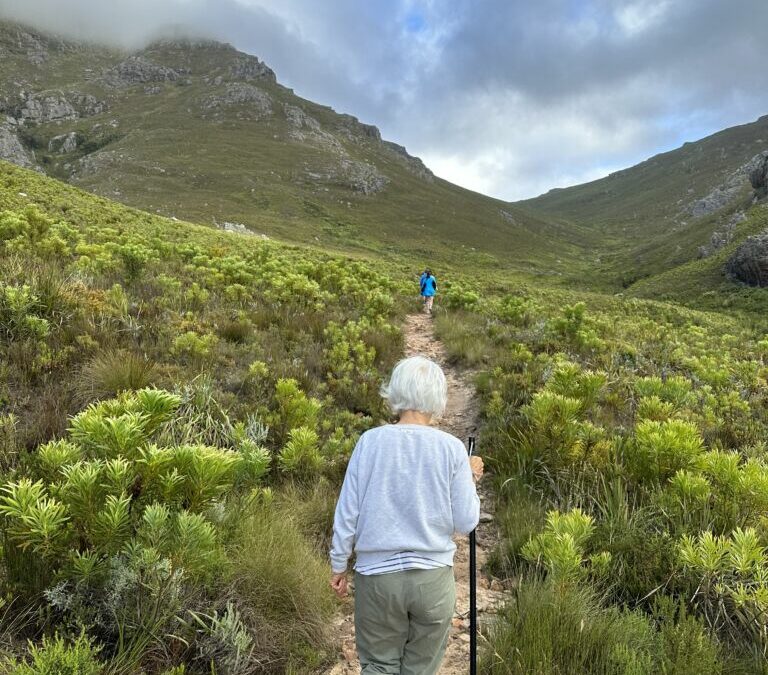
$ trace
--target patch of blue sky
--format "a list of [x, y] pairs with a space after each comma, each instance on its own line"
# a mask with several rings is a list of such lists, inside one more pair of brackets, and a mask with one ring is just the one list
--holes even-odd
[[424, 32], [428, 27], [428, 23], [424, 15], [419, 10], [413, 9], [406, 14], [404, 18], [404, 25], [406, 32], [416, 34]]

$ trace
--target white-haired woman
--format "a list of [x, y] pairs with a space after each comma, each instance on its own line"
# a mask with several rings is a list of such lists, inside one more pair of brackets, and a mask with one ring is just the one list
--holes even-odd
[[340, 597], [347, 594], [347, 564], [354, 550], [356, 554], [355, 575], [355, 622], [357, 647], [363, 673], [388, 673], [402, 675], [428, 675], [437, 672], [444, 653], [455, 605], [455, 589], [452, 565], [455, 548], [452, 535], [470, 533], [478, 523], [480, 506], [474, 483], [482, 474], [482, 460], [475, 456], [469, 462], [462, 441], [429, 425], [444, 413], [448, 390], [444, 374], [437, 364], [423, 357], [411, 357], [398, 363], [381, 394], [399, 417], [398, 423], [385, 425], [363, 433], [351, 457], [335, 513], [333, 541], [331, 552], [332, 587]]

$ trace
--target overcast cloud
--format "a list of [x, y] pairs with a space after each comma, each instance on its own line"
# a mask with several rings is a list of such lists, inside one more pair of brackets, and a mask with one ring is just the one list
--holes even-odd
[[441, 176], [469, 188], [511, 200], [533, 196], [547, 190], [594, 179], [720, 129], [768, 114], [768, 0], [327, 0], [0, 0], [0, 14], [58, 33], [134, 47], [168, 31], [219, 38], [263, 59], [276, 71], [279, 80], [303, 96], [378, 125], [386, 138], [404, 144]]

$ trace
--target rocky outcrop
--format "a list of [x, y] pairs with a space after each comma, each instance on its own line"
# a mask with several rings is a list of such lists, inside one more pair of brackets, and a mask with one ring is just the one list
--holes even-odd
[[748, 180], [759, 196], [764, 196], [768, 190], [768, 150], [760, 153], [728, 175], [723, 183], [715, 188], [704, 197], [695, 201], [689, 205], [688, 212], [695, 217], [699, 217], [711, 214], [728, 205], [748, 187]]
[[362, 123], [354, 116], [347, 114], [338, 114], [337, 130], [349, 140], [355, 141], [368, 140], [381, 141], [381, 135], [379, 129], [375, 126]]
[[693, 202], [688, 210], [693, 217], [701, 217], [715, 212], [726, 206], [742, 192], [746, 185], [746, 178], [743, 166], [729, 175], [724, 183], [716, 187], [704, 197]]
[[268, 241], [269, 237], [265, 234], [255, 232], [242, 223], [225, 221], [217, 224], [219, 228], [227, 232], [235, 233], [248, 236], [255, 236]]
[[20, 121], [38, 124], [55, 121], [76, 119], [80, 114], [62, 92], [50, 92], [30, 95], [22, 104], [17, 112], [16, 116]]
[[290, 126], [294, 129], [299, 130], [304, 128], [309, 130], [316, 131], [320, 130], [320, 122], [308, 114], [299, 107], [284, 103], [283, 107], [286, 118]]
[[244, 55], [239, 55], [230, 68], [230, 74], [234, 79], [247, 81], [258, 80], [266, 80], [275, 84], [276, 80], [275, 73], [264, 63], [254, 56]]
[[371, 195], [381, 191], [389, 181], [387, 177], [380, 173], [378, 169], [373, 165], [363, 161], [345, 159], [340, 162], [341, 175], [345, 183], [355, 191], [365, 195]]
[[289, 126], [288, 136], [291, 140], [301, 143], [312, 145], [339, 155], [346, 155], [344, 148], [334, 135], [322, 129], [320, 122], [300, 108], [289, 104], [283, 104], [283, 110]]
[[131, 56], [105, 72], [102, 79], [106, 85], [117, 88], [140, 84], [174, 82], [180, 79], [180, 73], [169, 67], [153, 63], [140, 56]]
[[427, 167], [420, 158], [410, 155], [404, 146], [388, 141], [382, 141], [382, 146], [389, 151], [390, 154], [403, 163], [410, 172], [431, 183], [434, 179], [434, 175], [431, 170]]
[[34, 156], [24, 147], [19, 138], [17, 132], [17, 122], [12, 118], [5, 118], [0, 124], [0, 159], [11, 162], [19, 166], [26, 168], [35, 168]]
[[79, 114], [84, 117], [98, 115], [107, 110], [107, 105], [106, 101], [97, 98], [90, 94], [85, 94], [77, 92], [71, 92], [67, 97]]
[[[0, 31], [2, 34], [2, 40], [11, 52], [24, 55], [30, 64], [37, 66], [41, 65], [47, 61], [49, 57], [49, 46], [41, 37], [30, 32], [19, 26], [7, 26], [0, 26]], [[0, 45], [0, 50], [2, 50], [2, 45]]]
[[272, 99], [265, 91], [251, 84], [239, 83], [229, 83], [222, 93], [209, 95], [202, 102], [202, 110], [214, 110], [224, 107], [239, 105], [244, 105], [248, 107], [249, 117], [259, 118], [269, 116], [272, 112]]
[[76, 150], [78, 146], [78, 136], [76, 132], [73, 131], [68, 133], [52, 137], [48, 144], [48, 151], [52, 153], [63, 154], [67, 154]]
[[768, 196], [768, 151], [765, 151], [753, 157], [747, 166], [747, 174], [751, 184], [758, 198], [762, 198]]
[[78, 92], [70, 92], [66, 94], [60, 91], [50, 91], [31, 94], [27, 94], [12, 113], [20, 122], [36, 124], [41, 124], [55, 121], [70, 120], [100, 114], [108, 108], [106, 102], [98, 99], [92, 95]]
[[763, 287], [768, 285], [768, 232], [764, 232], [758, 235], [747, 238], [737, 249], [726, 265], [726, 272], [731, 278], [753, 286]]
[[735, 233], [736, 226], [747, 218], [743, 212], [738, 212], [733, 214], [722, 228], [713, 232], [708, 245], [699, 247], [698, 254], [700, 259], [708, 257], [722, 248], [731, 242]]

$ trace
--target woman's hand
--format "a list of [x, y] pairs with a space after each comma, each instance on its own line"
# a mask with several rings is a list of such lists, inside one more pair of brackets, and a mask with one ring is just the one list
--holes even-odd
[[475, 481], [479, 481], [482, 476], [484, 472], [484, 464], [481, 456], [474, 455], [469, 458], [470, 467]]
[[331, 587], [340, 599], [346, 596], [348, 591], [348, 584], [347, 573], [346, 571], [342, 573], [332, 575], [330, 583]]

